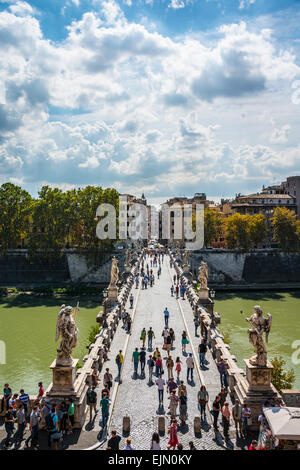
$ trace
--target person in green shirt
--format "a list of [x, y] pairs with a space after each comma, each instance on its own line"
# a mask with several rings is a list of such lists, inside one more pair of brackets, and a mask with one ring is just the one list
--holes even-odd
[[104, 393], [103, 397], [100, 402], [101, 409], [102, 413], [102, 423], [103, 429], [106, 425], [108, 420], [109, 414], [109, 410], [110, 402], [108, 397], [107, 394]]
[[139, 353], [138, 348], [135, 348], [135, 352], [134, 350], [132, 357], [132, 360], [134, 364], [134, 374], [137, 375], [138, 366], [139, 360]]
[[152, 328], [153, 327], [150, 327], [147, 333], [148, 339], [148, 349], [152, 349], [152, 342], [153, 338], [155, 338], [154, 332]]
[[143, 330], [142, 330], [140, 339], [141, 339], [143, 344], [143, 348], [145, 347], [146, 335], [146, 330], [144, 327]]
[[72, 434], [73, 433], [74, 419], [75, 409], [74, 404], [72, 399], [70, 398], [68, 401], [68, 417], [70, 424], [68, 434]]

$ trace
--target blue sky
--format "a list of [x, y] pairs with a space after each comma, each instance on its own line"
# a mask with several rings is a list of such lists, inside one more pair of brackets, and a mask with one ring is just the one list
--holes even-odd
[[43, 184], [57, 185], [64, 188], [88, 184], [113, 185], [123, 192], [139, 193], [144, 191], [152, 201], [175, 195], [190, 195], [196, 192], [206, 192], [208, 196], [227, 197], [239, 192], [257, 191], [262, 185], [280, 181], [293, 174], [299, 174], [300, 38], [299, 32], [300, 2], [293, 0], [60, 0], [41, 1], [0, 0], [0, 183], [11, 181], [24, 186], [34, 195]]

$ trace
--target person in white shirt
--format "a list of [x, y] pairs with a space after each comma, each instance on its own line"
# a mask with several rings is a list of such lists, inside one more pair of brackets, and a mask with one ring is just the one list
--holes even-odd
[[162, 378], [162, 374], [161, 373], [159, 377], [156, 381], [156, 384], [158, 388], [159, 405], [163, 403], [164, 391], [164, 387], [166, 383], [166, 381]]
[[151, 443], [150, 450], [161, 450], [160, 443], [160, 441], [159, 434], [155, 432], [152, 437]]
[[187, 382], [189, 379], [189, 375], [191, 375], [191, 381], [193, 381], [193, 374], [194, 366], [194, 362], [193, 358], [192, 353], [189, 353], [189, 355], [186, 361], [187, 367]]

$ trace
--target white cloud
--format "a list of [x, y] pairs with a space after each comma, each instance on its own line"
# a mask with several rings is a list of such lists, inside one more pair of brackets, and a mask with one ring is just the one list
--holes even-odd
[[239, 0], [239, 9], [242, 9], [240, 10], [247, 8], [251, 5], [255, 3], [257, 1], [255, 0]]
[[285, 125], [280, 128], [281, 129], [275, 128], [273, 131], [270, 137], [270, 142], [272, 143], [279, 144], [286, 143], [288, 140], [289, 135], [291, 130], [291, 126], [289, 125]]
[[[287, 105], [291, 82], [300, 72], [292, 52], [278, 49], [271, 33], [265, 29], [258, 32], [250, 31], [246, 23], [227, 25], [215, 32], [213, 42], [203, 41], [190, 35], [174, 40], [150, 30], [144, 25], [128, 22], [115, 1], [96, 2], [97, 12], [88, 12], [69, 26], [67, 38], [62, 42], [54, 43], [44, 38], [38, 19], [30, 14], [23, 17], [9, 9], [0, 13], [1, 68], [0, 77], [6, 88], [6, 103], [0, 105], [0, 163], [2, 180], [20, 180], [28, 187], [41, 182], [63, 185], [113, 184], [120, 188], [145, 188], [154, 195], [159, 193], [204, 191], [216, 194], [215, 188], [230, 194], [238, 191], [238, 185], [264, 183], [285, 171], [294, 172], [299, 168], [298, 145], [294, 135], [296, 126]], [[280, 124], [269, 123], [268, 114], [283, 114]], [[290, 148], [284, 148], [288, 140]]]

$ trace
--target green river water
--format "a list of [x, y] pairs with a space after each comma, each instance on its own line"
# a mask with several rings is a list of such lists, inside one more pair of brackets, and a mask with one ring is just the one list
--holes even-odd
[[[278, 292], [266, 291], [254, 292], [250, 291], [248, 292], [233, 292], [229, 293], [221, 292], [216, 292], [215, 305], [215, 309], [221, 316], [221, 323], [220, 328], [221, 332], [228, 332], [230, 337], [230, 342], [231, 352], [237, 357], [238, 365], [245, 370], [244, 358], [249, 358], [254, 354], [252, 346], [249, 344], [247, 332], [249, 325], [245, 320], [245, 316], [249, 317], [253, 312], [253, 308], [256, 304], [261, 306], [265, 316], [269, 311], [272, 315], [272, 328], [269, 337], [269, 343], [267, 347], [269, 359], [281, 355], [286, 361], [286, 368], [293, 368], [296, 376], [296, 380], [294, 384], [294, 388], [300, 389], [300, 364], [293, 363], [292, 356], [296, 349], [292, 349], [292, 343], [297, 340], [300, 341], [300, 291], [288, 292]], [[244, 316], [239, 312], [244, 310]]]
[[[37, 297], [20, 295], [0, 299], [0, 339], [6, 343], [6, 364], [0, 364], [0, 394], [4, 384], [7, 380], [14, 391], [19, 391], [21, 387], [31, 394], [36, 394], [38, 381], [43, 381], [45, 388], [51, 383], [51, 372], [49, 367], [56, 356], [55, 331], [57, 317], [60, 305], [64, 303], [73, 306], [80, 300], [80, 310], [76, 319], [79, 330], [79, 343], [74, 352], [73, 356], [81, 361], [87, 351], [86, 346], [88, 342], [87, 337], [91, 326], [96, 324], [95, 319], [100, 308], [97, 302], [68, 297], [59, 299], [47, 297]], [[292, 342], [300, 339], [300, 292], [250, 292], [224, 293], [216, 291], [215, 310], [221, 314], [221, 331], [228, 331], [230, 335], [230, 343], [232, 354], [236, 355], [239, 366], [244, 367], [243, 358], [248, 358], [254, 353], [248, 341], [247, 330], [248, 326], [239, 310], [243, 310], [248, 316], [252, 313], [254, 305], [261, 305], [265, 315], [268, 311], [273, 315], [273, 324], [269, 339], [268, 351], [270, 359], [276, 355], [282, 355], [287, 362], [286, 367], [293, 367], [296, 374], [296, 380], [294, 387], [300, 389], [300, 365], [292, 364]]]
[[91, 325], [96, 325], [96, 316], [100, 309], [97, 300], [84, 300], [70, 297], [65, 298], [41, 297], [18, 295], [0, 299], [0, 340], [4, 341], [6, 346], [6, 364], [0, 364], [0, 395], [5, 382], [9, 383], [14, 392], [18, 392], [23, 387], [28, 394], [37, 394], [38, 382], [42, 381], [46, 390], [52, 379], [50, 365], [56, 356], [56, 349], [59, 342], [55, 344], [55, 337], [56, 323], [60, 305], [64, 304], [75, 306], [78, 300], [80, 300], [80, 310], [75, 318], [79, 331], [79, 339], [78, 344], [74, 351], [73, 357], [77, 358], [81, 361], [87, 352], [88, 336]]

